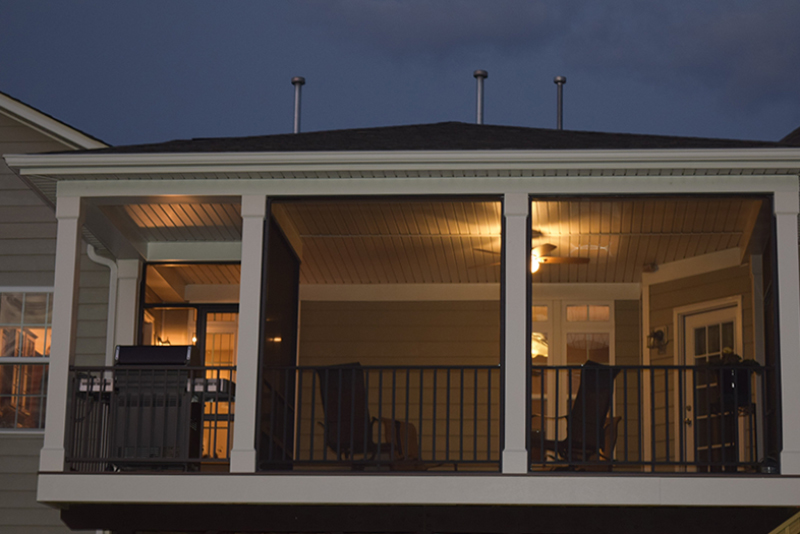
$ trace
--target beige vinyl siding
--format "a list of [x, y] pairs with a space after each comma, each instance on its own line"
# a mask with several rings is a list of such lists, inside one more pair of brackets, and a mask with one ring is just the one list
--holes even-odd
[[[634, 371], [622, 371], [615, 380], [614, 415], [624, 418], [619, 422], [614, 458], [619, 461], [636, 461], [641, 459], [639, 443], [641, 414], [640, 391], [641, 386], [638, 380], [638, 374]], [[641, 366], [640, 311], [640, 300], [626, 300], [624, 301], [615, 301], [614, 315], [615, 319], [615, 364], [622, 366]]]
[[[0, 287], [52, 287], [54, 282], [56, 235], [56, 220], [53, 210], [28, 188], [26, 184], [7, 167], [4, 160], [0, 157]], [[36, 481], [39, 451], [42, 444], [42, 434], [19, 433], [0, 432], [0, 534], [53, 534], [70, 532], [59, 520], [59, 511], [36, 503]], [[79, 297], [77, 353], [79, 362], [102, 363], [98, 356], [104, 353], [108, 282], [108, 269], [91, 263], [84, 253], [81, 263], [81, 286]], [[0, 154], [60, 151], [69, 148], [46, 136], [0, 113]]]
[[76, 341], [76, 365], [103, 366], [105, 361], [109, 279], [110, 273], [108, 267], [92, 262], [86, 253], [86, 244], [82, 243], [80, 286], [78, 297], [78, 315]]
[[[500, 365], [500, 306], [498, 301], [440, 302], [305, 302], [301, 304], [300, 365], [322, 366], [357, 362], [365, 366], [419, 366]], [[368, 372], [369, 411], [372, 417], [391, 417], [412, 422], [422, 436], [422, 456], [430, 459], [434, 454], [434, 422], [436, 459], [460, 456], [483, 459], [488, 456], [499, 459], [500, 399], [500, 370], [478, 372], [454, 370], [449, 372], [450, 390], [449, 401], [447, 387], [448, 371], [436, 371], [436, 386], [434, 390], [434, 370], [399, 371], [393, 376], [391, 370], [385, 370], [380, 386], [380, 371]], [[324, 413], [320, 401], [319, 386], [310, 372], [305, 374], [300, 394], [304, 412], [300, 414], [301, 440], [299, 450], [301, 457], [309, 457], [310, 429], [315, 428], [313, 457], [322, 459], [324, 440], [321, 426], [311, 422], [310, 402], [315, 398], [314, 419], [321, 422]], [[420, 375], [422, 379], [422, 409], [420, 409]], [[460, 403], [462, 379], [465, 402]], [[390, 413], [393, 398], [396, 412]], [[434, 419], [434, 396], [437, 412]]]
[[0, 433], [0, 533], [31, 534], [47, 534], [66, 533], [71, 531], [60, 521], [59, 511], [36, 502], [36, 482], [39, 452], [42, 446], [43, 438], [41, 434], [21, 434]]
[[[9, 169], [4, 160], [0, 157], [0, 286], [51, 286], [53, 282], [53, 272], [55, 261], [56, 220], [53, 211]], [[0, 154], [55, 151], [64, 150], [65, 146], [0, 113]]]
[[[673, 323], [675, 308], [706, 302], [729, 297], [741, 296], [742, 307], [741, 311], [743, 351], [742, 357], [746, 359], [754, 356], [754, 337], [752, 298], [752, 283], [749, 265], [742, 265], [650, 286], [650, 324], [652, 328], [667, 327], [669, 340], [665, 351], [651, 350], [650, 355], [652, 365], [673, 365], [680, 348], [675, 345], [677, 334]], [[663, 408], [668, 398], [670, 406], [675, 404], [675, 388], [679, 378], [673, 373], [667, 378], [662, 371], [656, 374], [654, 385], [656, 417], [655, 422], [655, 443], [657, 459], [665, 459], [667, 455], [667, 435], [669, 431], [670, 459], [676, 459], [674, 441], [676, 429], [674, 423], [676, 415], [674, 410], [669, 412], [670, 426], [668, 430], [665, 424], [667, 415]]]

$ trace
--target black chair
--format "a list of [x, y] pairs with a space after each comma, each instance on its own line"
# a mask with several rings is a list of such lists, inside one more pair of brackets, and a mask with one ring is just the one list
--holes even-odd
[[[580, 385], [574, 400], [571, 404], [569, 414], [556, 417], [556, 419], [567, 419], [566, 437], [559, 440], [547, 439], [544, 435], [544, 419], [549, 418], [540, 414], [533, 414], [533, 418], [540, 417], [541, 425], [534, 429], [531, 434], [531, 453], [532, 463], [551, 463], [566, 464], [572, 468], [576, 465], [596, 463], [609, 455], [611, 451], [606, 451], [606, 420], [610, 409], [614, 380], [619, 373], [618, 369], [589, 360], [581, 366]], [[551, 451], [554, 456], [553, 460], [545, 457], [545, 451]]]
[[356, 461], [356, 456], [362, 456], [361, 460], [373, 460], [376, 454], [390, 452], [391, 443], [382, 443], [379, 447], [373, 439], [373, 428], [377, 419], [369, 415], [363, 367], [358, 363], [352, 363], [326, 367], [317, 369], [324, 415], [324, 437], [326, 445], [335, 452], [338, 460]]

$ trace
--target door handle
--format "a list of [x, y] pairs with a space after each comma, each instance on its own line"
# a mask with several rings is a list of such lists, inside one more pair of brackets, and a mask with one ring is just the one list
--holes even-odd
[[692, 419], [688, 417], [684, 421], [687, 426], [691, 426], [692, 424]]

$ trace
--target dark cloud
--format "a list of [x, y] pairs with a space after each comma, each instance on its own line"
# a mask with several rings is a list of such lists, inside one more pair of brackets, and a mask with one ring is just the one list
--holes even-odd
[[523, 50], [546, 43], [562, 33], [567, 23], [566, 16], [567, 8], [560, 2], [548, 2], [521, 0], [443, 0], [432, 2], [428, 0], [332, 0], [325, 2], [306, 2], [303, 14], [307, 24], [318, 26], [331, 35], [373, 49], [382, 49], [396, 55], [417, 54], [422, 53], [440, 56], [465, 48], [497, 48], [507, 50]]
[[800, 85], [800, 34], [797, 30], [797, 23], [800, 19], [800, 3], [795, 0], [770, 0], [748, 1], [716, 0], [712, 1], [676, 0], [659, 4], [629, 0], [609, 3], [598, 3], [582, 12], [571, 28], [571, 37], [563, 42], [565, 53], [570, 61], [589, 69], [634, 77], [660, 85], [693, 84], [718, 92], [724, 105], [742, 105], [756, 107], [770, 104], [776, 99], [796, 99]]

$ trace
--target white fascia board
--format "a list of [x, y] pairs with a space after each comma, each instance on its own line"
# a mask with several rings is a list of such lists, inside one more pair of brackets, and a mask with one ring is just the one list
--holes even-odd
[[147, 246], [147, 261], [241, 261], [242, 246], [241, 242], [149, 242]]
[[156, 191], [161, 195], [179, 195], [216, 196], [225, 195], [310, 196], [453, 195], [498, 195], [508, 193], [536, 194], [540, 196], [569, 194], [596, 195], [621, 194], [710, 194], [743, 193], [754, 194], [791, 193], [797, 191], [797, 175], [774, 175], [770, 176], [659, 176], [638, 177], [632, 176], [531, 177], [519, 178], [497, 177], [465, 178], [372, 178], [243, 180], [109, 180], [59, 181], [57, 187], [57, 196], [104, 197], [142, 197]]
[[492, 170], [515, 169], [612, 169], [749, 168], [800, 168], [800, 148], [788, 148], [620, 150], [520, 150], [406, 151], [268, 152], [145, 154], [84, 154], [6, 155], [8, 166], [20, 169], [21, 175], [40, 174], [52, 176], [115, 174], [240, 172], [281, 172], [365, 170], [442, 170], [463, 168]]
[[59, 473], [38, 475], [38, 501], [54, 505], [82, 504], [147, 503], [239, 504], [260, 505], [265, 504], [480, 505], [665, 506], [797, 506], [800, 501], [800, 478], [791, 476], [660, 476], [587, 476], [462, 474], [457, 476], [397, 473], [385, 476], [322, 475], [224, 474], [190, 476], [155, 474], [124, 475]]
[[0, 113], [21, 122], [45, 135], [54, 139], [64, 144], [70, 148], [79, 149], [93, 149], [104, 148], [108, 145], [81, 132], [47, 115], [0, 92]]

